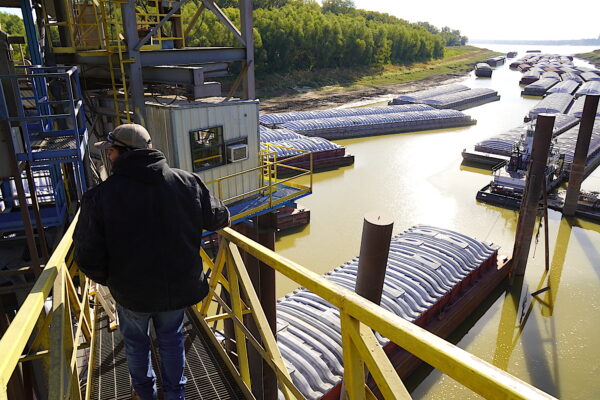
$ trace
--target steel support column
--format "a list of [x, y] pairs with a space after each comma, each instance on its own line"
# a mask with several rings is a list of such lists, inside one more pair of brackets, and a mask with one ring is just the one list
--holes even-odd
[[527, 173], [526, 186], [520, 208], [514, 247], [513, 252], [513, 265], [512, 276], [517, 275], [524, 275], [527, 263], [540, 199], [542, 195], [543, 183], [546, 178], [545, 173], [548, 157], [549, 148], [551, 143], [555, 117], [554, 115], [546, 114], [540, 114], [537, 118], [531, 158]]
[[[16, 157], [16, 153], [12, 137], [12, 127], [8, 117], [17, 113], [16, 99], [20, 97], [11, 79], [2, 79], [2, 89], [4, 93], [0, 94], [0, 99], [6, 99], [7, 104], [0, 104], [0, 144], [4, 142], [8, 148], [7, 155], [11, 169], [11, 173], [16, 187], [27, 243], [34, 272], [37, 277], [40, 273], [40, 261], [34, 236], [32, 224], [18, 162]], [[12, 61], [7, 35], [0, 31], [0, 75], [14, 75], [15, 71]]]
[[242, 36], [245, 42], [246, 59], [243, 63], [246, 68], [245, 69], [243, 80], [243, 97], [246, 99], [255, 99], [256, 95], [254, 71], [254, 55], [253, 32], [253, 11], [252, 0], [239, 0], [241, 28]]
[[128, 87], [131, 92], [131, 97], [133, 104], [133, 122], [140, 124], [145, 125], [145, 105], [143, 81], [140, 51], [135, 49], [139, 40], [137, 31], [136, 12], [135, 8], [136, 4], [136, 0], [128, 0], [128, 2], [123, 4], [121, 8], [124, 28], [127, 45], [129, 61], [129, 83]]
[[27, 39], [28, 48], [31, 59], [32, 65], [44, 65], [41, 54], [40, 49], [40, 45], [33, 15], [33, 11], [32, 6], [30, 0], [21, 0], [21, 8]]
[[565, 202], [563, 209], [563, 214], [567, 216], [573, 216], [576, 212], [581, 186], [584, 176], [585, 166], [592, 134], [600, 96], [598, 95], [587, 95], [585, 101], [573, 160], [571, 168], [567, 191]]

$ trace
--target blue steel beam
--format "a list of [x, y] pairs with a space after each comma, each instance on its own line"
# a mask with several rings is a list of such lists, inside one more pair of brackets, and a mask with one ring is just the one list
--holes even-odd
[[28, 46], [28, 50], [30, 55], [31, 61], [33, 65], [43, 65], [43, 62], [39, 46], [39, 41], [33, 15], [33, 9], [30, 0], [21, 0], [21, 9], [27, 38]]

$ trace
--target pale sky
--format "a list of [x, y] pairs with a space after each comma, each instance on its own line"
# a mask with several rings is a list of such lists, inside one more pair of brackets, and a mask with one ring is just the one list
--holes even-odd
[[388, 13], [412, 22], [425, 21], [438, 27], [447, 26], [459, 30], [470, 39], [519, 40], [557, 40], [598, 38], [600, 34], [600, 0], [584, 0], [566, 1], [548, 0], [542, 1], [526, 0], [398, 0], [354, 0], [357, 8], [372, 10]]
[[471, 40], [557, 40], [598, 38], [600, 34], [600, 0], [579, 0], [567, 2], [563, 0], [547, 0], [543, 1], [527, 0], [370, 0], [354, 0], [357, 8], [385, 12], [412, 22], [426, 21], [438, 27], [447, 26], [459, 30]]

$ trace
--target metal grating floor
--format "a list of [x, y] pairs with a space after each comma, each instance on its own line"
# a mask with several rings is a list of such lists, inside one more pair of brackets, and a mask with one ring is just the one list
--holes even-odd
[[[186, 337], [185, 343], [186, 355], [185, 375], [187, 379], [185, 398], [189, 400], [238, 399], [244, 399], [242, 392], [211, 343], [202, 330], [194, 325], [186, 316], [184, 326]], [[91, 375], [91, 399], [98, 400], [110, 400], [131, 399], [131, 385], [126, 362], [124, 345], [119, 330], [111, 332], [107, 329], [108, 319], [103, 312], [99, 318], [96, 336], [95, 359], [95, 366]], [[160, 400], [162, 397], [160, 382], [160, 372], [157, 358], [158, 350], [154, 342], [152, 353], [153, 364], [157, 379]]]

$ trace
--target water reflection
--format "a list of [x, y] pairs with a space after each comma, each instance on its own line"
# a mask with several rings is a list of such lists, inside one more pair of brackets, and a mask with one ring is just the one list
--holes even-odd
[[475, 173], [483, 175], [489, 176], [491, 181], [491, 173], [489, 169], [490, 168], [477, 167], [479, 166], [467, 164], [463, 163], [461, 163], [459, 167], [460, 171]]

